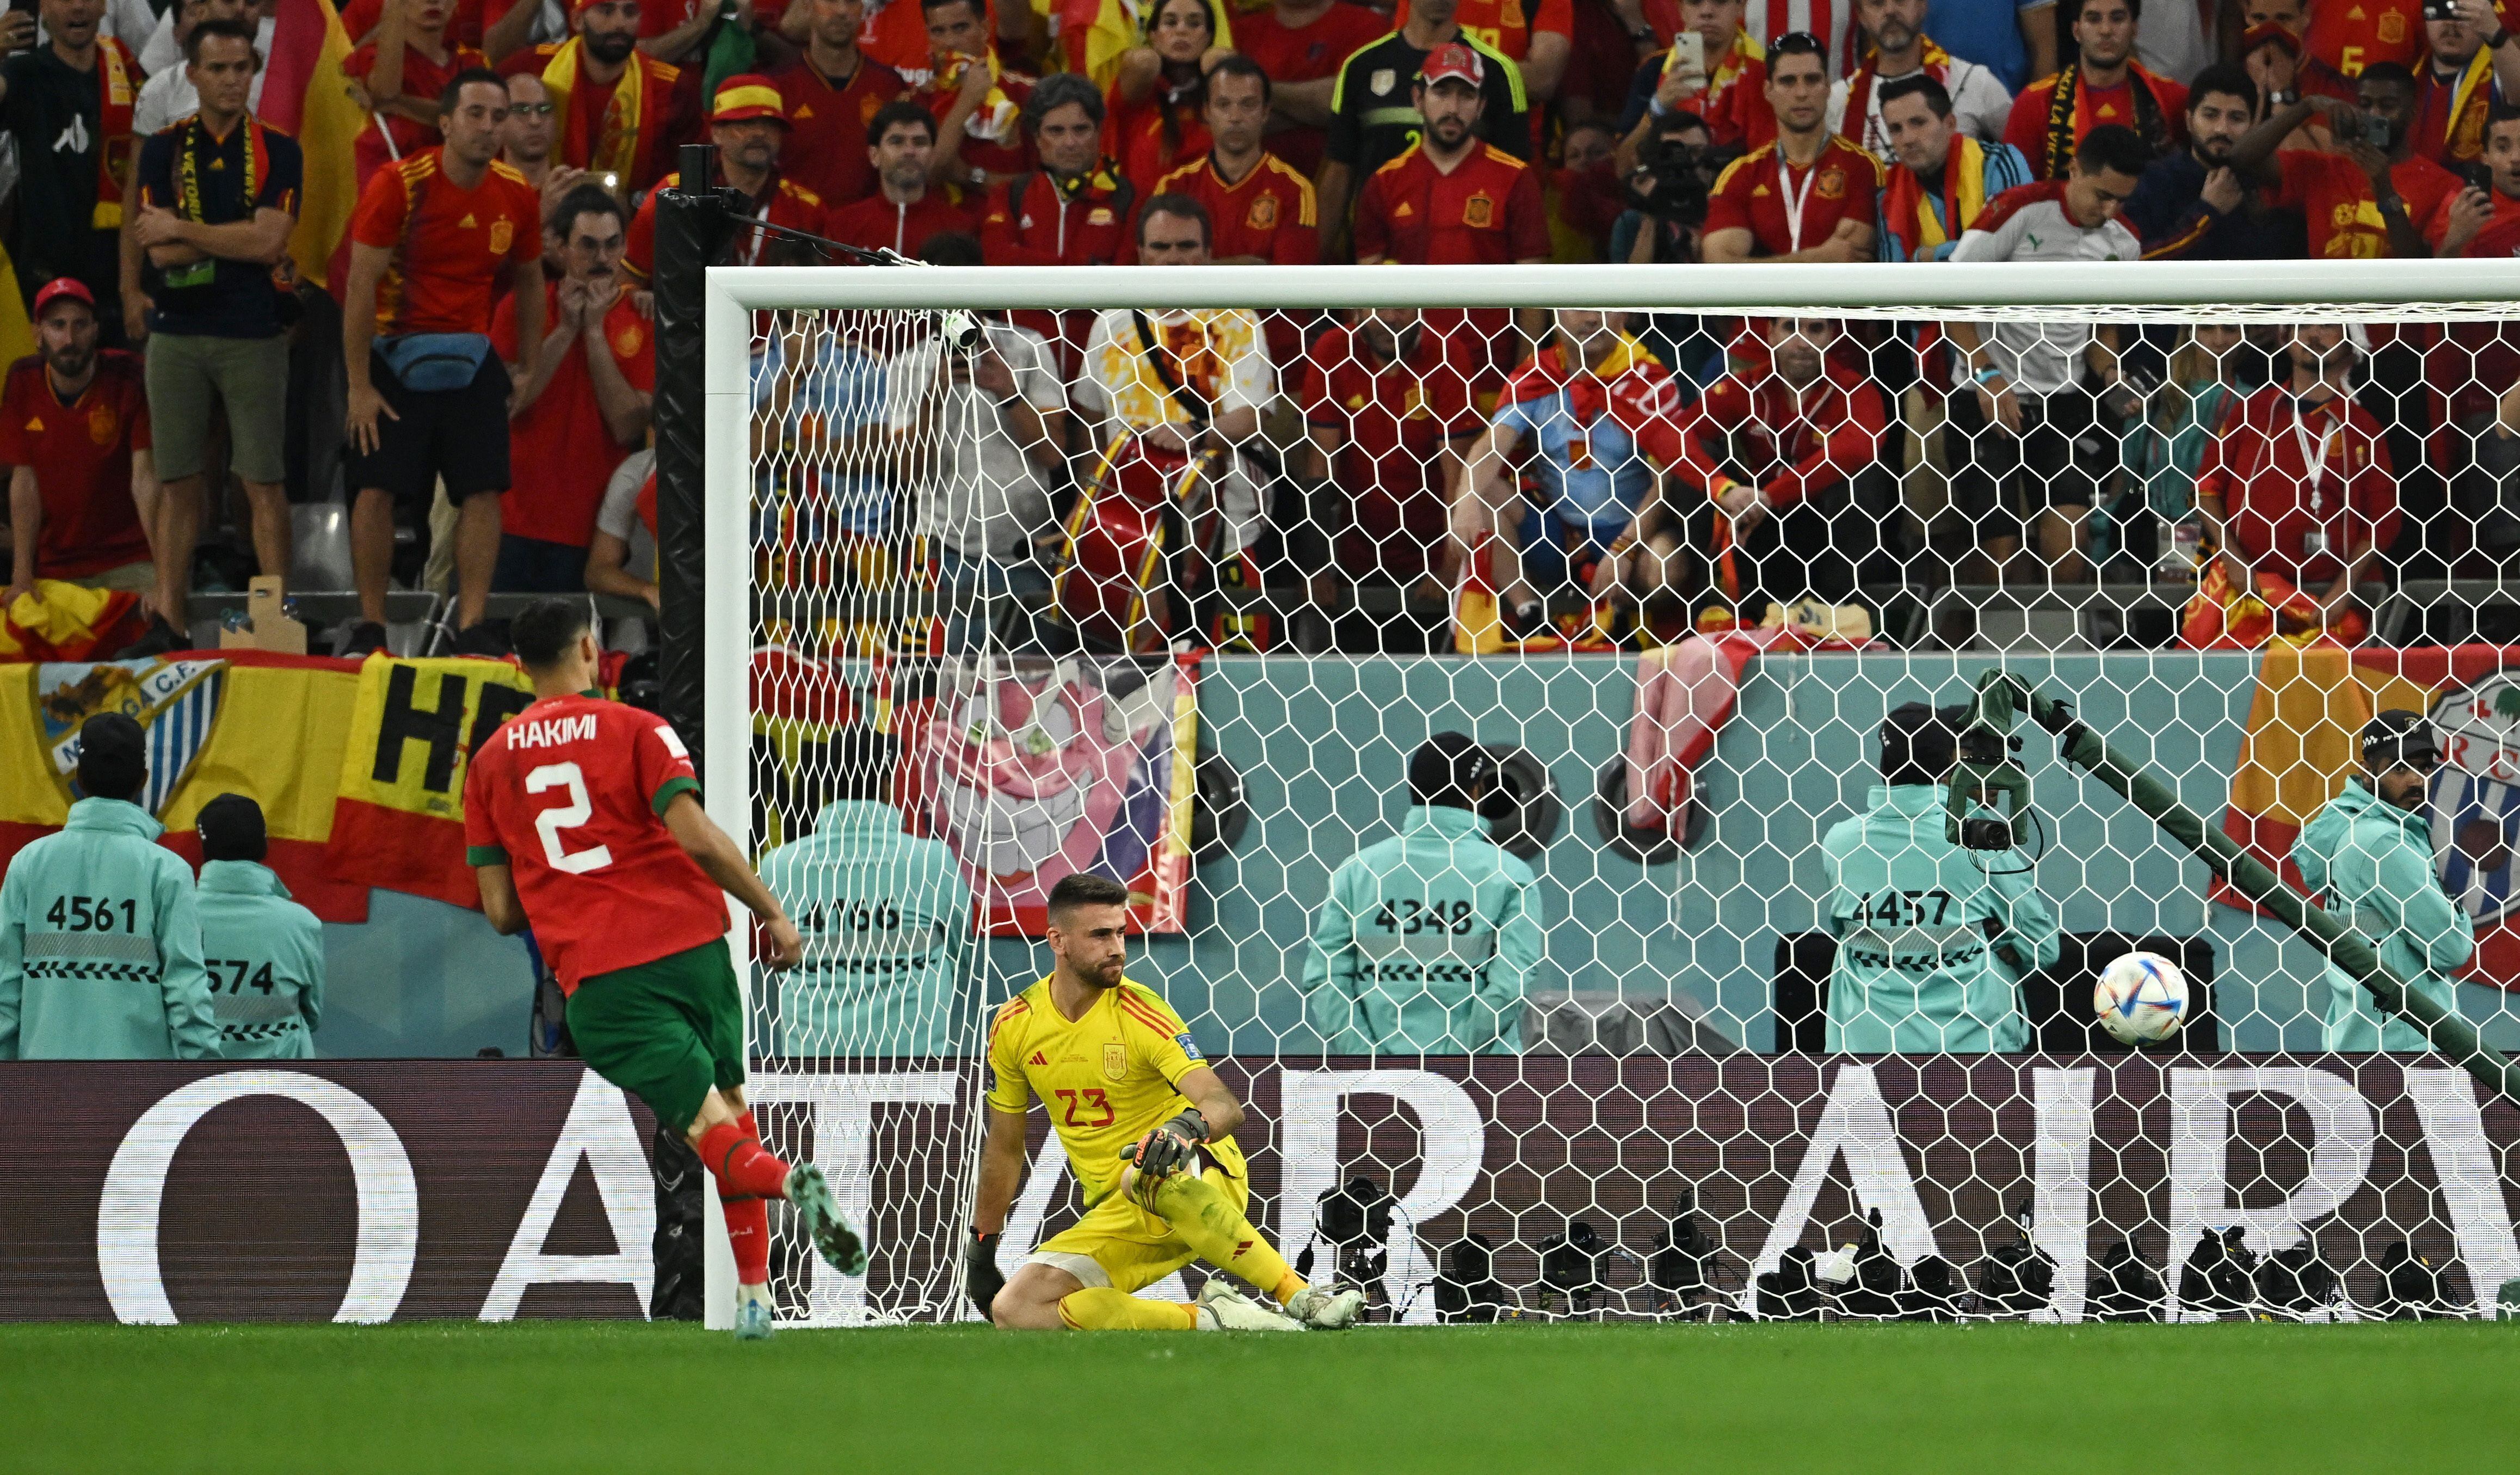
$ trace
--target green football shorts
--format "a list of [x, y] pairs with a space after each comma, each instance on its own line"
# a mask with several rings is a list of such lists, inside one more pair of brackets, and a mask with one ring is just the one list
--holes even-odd
[[580, 1058], [606, 1080], [645, 1100], [661, 1121], [680, 1132], [691, 1127], [710, 1089], [740, 1086], [744, 1079], [743, 1036], [740, 993], [728, 944], [722, 938], [663, 958], [585, 979], [568, 999], [566, 1020]]

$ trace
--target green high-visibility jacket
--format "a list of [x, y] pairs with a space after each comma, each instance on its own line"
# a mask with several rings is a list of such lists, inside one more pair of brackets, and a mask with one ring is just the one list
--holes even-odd
[[163, 827], [143, 809], [123, 801], [90, 797], [71, 806], [65, 829], [30, 843], [14, 856], [0, 885], [0, 1059], [210, 1059], [218, 1057], [218, 1034], [203, 964], [193, 875], [181, 857], [155, 843]]
[[1969, 852], [1946, 840], [1943, 785], [1873, 786], [1868, 811], [1831, 827], [1822, 846], [1828, 893], [1824, 922], [1838, 940], [1827, 1007], [1825, 1048], [1854, 1052], [1974, 1052], [2022, 1050], [2029, 1045], [2028, 1024], [2019, 1007], [2014, 972], [1995, 951], [2006, 945], [2031, 971], [2054, 963], [2060, 951], [2057, 919], [2033, 886], [2026, 859], [2017, 852]]
[[1490, 840], [1484, 819], [1468, 809], [1418, 806], [1407, 810], [1400, 834], [1361, 851], [1337, 867], [1316, 921], [1303, 978], [1308, 1018], [1331, 1054], [1518, 1053], [1524, 991], [1542, 948], [1543, 907], [1531, 867]]
[[220, 1053], [226, 1059], [302, 1059], [315, 1057], [313, 1036], [321, 1020], [326, 977], [322, 924], [309, 909], [293, 901], [282, 879], [264, 865], [247, 860], [210, 860], [202, 866], [197, 894], [203, 955], [220, 1033]]
[[813, 832], [764, 854], [758, 873], [799, 928], [805, 945], [802, 965], [780, 977], [779, 1051], [794, 1055], [937, 1055], [955, 1050], [955, 1000], [961, 961], [969, 957], [975, 926], [971, 892], [946, 844], [903, 833], [901, 811], [882, 802], [841, 801], [825, 807]]
[[[2475, 947], [2472, 917], [2447, 895], [2437, 879], [2427, 814], [2383, 802], [2357, 777], [2315, 814], [2297, 838], [2290, 856], [2320, 905], [2349, 923], [2377, 945], [2380, 959], [2411, 988], [2455, 1013], [2454, 970], [2466, 964]], [[2420, 1051], [2429, 1047], [2419, 1030], [2395, 1018], [2385, 1022], [2360, 982], [2332, 964], [2325, 969], [2328, 988], [2323, 1029], [2323, 1048], [2342, 1051]]]

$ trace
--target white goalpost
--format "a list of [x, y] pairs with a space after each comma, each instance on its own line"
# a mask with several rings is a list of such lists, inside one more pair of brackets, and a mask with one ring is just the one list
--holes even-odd
[[[2245, 850], [2321, 888], [2315, 818], [2362, 773], [2361, 729], [2382, 710], [2419, 711], [2445, 759], [2403, 826], [2469, 948], [2439, 942], [2423, 966], [2493, 1046], [2519, 1045], [2520, 652], [2520, 259], [1797, 266], [710, 268], [705, 282], [704, 783], [709, 813], [757, 861], [784, 849], [809, 963], [773, 979], [737, 927], [757, 1109], [772, 1150], [820, 1162], [870, 1249], [869, 1276], [841, 1281], [773, 1217], [779, 1317], [809, 1326], [970, 1318], [959, 1259], [971, 1209], [989, 1012], [1048, 971], [1041, 899], [1062, 874], [1105, 874], [1131, 890], [1133, 976], [1165, 996], [1250, 1111], [1251, 1221], [1315, 1277], [1358, 1285], [1392, 1323], [1605, 1317], [2208, 1318], [2489, 1314], [2520, 1261], [2509, 1211], [2520, 1113], [2395, 1031], [2313, 946], [2226, 890], [2145, 817], [2029, 740], [1917, 801], [1881, 746], [1885, 723], [1940, 722], [1997, 667], [2057, 698]], [[1954, 786], [2018, 761], [1999, 843], [1949, 839], [1956, 883], [1857, 882], [1894, 810], [1931, 848]], [[2130, 950], [2176, 962], [2192, 1000], [2163, 1044], [2124, 1049], [2093, 1019], [2094, 980]], [[1002, 1269], [1076, 1219], [1059, 1146], [1036, 1111]], [[1412, 761], [1450, 731], [1487, 755], [1472, 821], [1411, 793]], [[2010, 375], [2050, 345], [2064, 389], [1952, 371], [1950, 325], [1965, 322]], [[1520, 912], [1463, 899], [1464, 847], [1496, 852]], [[733, 1265], [713, 1203], [706, 1217], [709, 1323], [731, 1324]], [[1440, 831], [1451, 850], [1403, 896], [1395, 854]], [[2376, 943], [2415, 920], [2329, 900]], [[1141, 1293], [1186, 1298], [1206, 1271], [1189, 1265]], [[1944, 978], [1976, 979], [1956, 1017], [1935, 1000]]]

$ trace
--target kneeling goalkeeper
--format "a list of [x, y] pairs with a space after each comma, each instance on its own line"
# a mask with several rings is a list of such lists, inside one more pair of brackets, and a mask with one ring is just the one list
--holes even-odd
[[[1244, 1158], [1232, 1134], [1243, 1119], [1239, 1104], [1202, 1058], [1185, 1023], [1156, 993], [1124, 977], [1127, 889], [1104, 878], [1076, 874], [1060, 880], [1048, 898], [1047, 936], [1057, 962], [1054, 972], [1000, 1008], [990, 1028], [988, 1121], [967, 1267], [973, 1299], [1002, 1328], [1336, 1330], [1358, 1320], [1364, 1294], [1316, 1290], [1299, 1277], [1245, 1217], [1248, 1189]], [[1080, 1222], [1045, 1242], [1010, 1281], [995, 1266], [999, 1237], [1025, 1163], [1025, 1113], [1036, 1097], [1046, 1106], [1089, 1205]], [[1265, 1302], [1243, 1295], [1213, 1274], [1195, 1304], [1142, 1299], [1132, 1294], [1197, 1258], [1266, 1292]]]

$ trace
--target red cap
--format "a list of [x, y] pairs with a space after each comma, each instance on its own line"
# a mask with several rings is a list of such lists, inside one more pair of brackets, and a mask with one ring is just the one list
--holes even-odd
[[757, 74], [736, 74], [723, 80], [715, 93], [710, 119], [712, 123], [766, 118], [786, 124], [788, 120], [780, 91], [767, 77]]
[[31, 316], [39, 320], [53, 301], [64, 297], [71, 298], [87, 305], [93, 314], [95, 308], [95, 300], [91, 291], [85, 284], [73, 278], [62, 277], [54, 279], [39, 289], [33, 300]]
[[2265, 46], [2279, 45], [2288, 51], [2297, 51], [2301, 39], [2279, 23], [2269, 21], [2247, 28], [2243, 34], [2241, 52], [2244, 57]]
[[1418, 79], [1430, 86], [1444, 79], [1457, 79], [1464, 81], [1475, 88], [1483, 85], [1484, 71], [1482, 61], [1474, 49], [1461, 42], [1451, 42], [1438, 47], [1429, 54], [1419, 69]]

